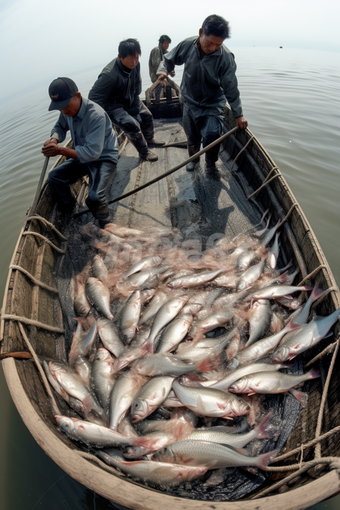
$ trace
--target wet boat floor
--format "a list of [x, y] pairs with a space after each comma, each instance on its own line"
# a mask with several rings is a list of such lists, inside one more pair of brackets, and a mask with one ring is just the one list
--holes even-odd
[[[261, 207], [256, 208], [245, 199], [243, 190], [229, 171], [232, 161], [225, 150], [221, 150], [217, 166], [219, 175], [214, 178], [206, 176], [205, 159], [203, 155], [194, 172], [188, 172], [185, 167], [136, 194], [110, 206], [112, 222], [135, 228], [144, 228], [152, 226], [173, 226], [180, 230], [183, 241], [191, 239], [197, 239], [203, 250], [207, 248], [210, 242], [224, 236], [231, 237], [246, 232], [261, 220]], [[188, 158], [187, 149], [183, 147], [153, 148], [159, 158], [157, 162], [140, 161], [136, 150], [129, 142], [120, 157], [116, 173], [107, 196], [112, 199], [142, 185], [181, 163]], [[189, 484], [168, 489], [169, 494], [187, 498], [214, 501], [233, 501], [248, 495], [265, 484], [271, 475], [260, 470], [254, 474], [238, 467], [224, 470], [222, 478], [216, 486], [206, 483], [215, 471], [208, 471], [205, 476]], [[85, 214], [62, 227], [69, 240], [67, 253], [61, 269], [58, 284], [61, 297], [66, 331], [65, 338], [66, 350], [70, 349], [70, 345], [75, 326], [73, 304], [70, 298], [69, 287], [70, 278], [82, 269], [86, 263], [92, 259], [97, 251], [89, 245], [89, 238], [80, 234], [80, 228], [93, 220], [91, 214]], [[300, 403], [288, 392], [287, 394], [261, 396], [263, 412], [272, 412], [271, 420], [277, 431], [274, 439], [251, 442], [246, 449], [246, 454], [253, 456], [276, 449], [281, 450], [294, 427], [300, 411]], [[156, 138], [167, 143], [184, 142], [186, 137], [179, 121], [174, 120], [162, 122], [155, 120]], [[292, 373], [302, 373], [302, 367], [296, 362], [288, 372]], [[234, 421], [241, 424], [242, 418]]]

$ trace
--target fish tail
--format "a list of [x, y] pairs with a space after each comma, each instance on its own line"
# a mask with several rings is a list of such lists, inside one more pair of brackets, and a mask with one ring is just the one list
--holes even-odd
[[318, 285], [315, 285], [312, 292], [311, 297], [314, 302], [316, 300], [328, 292], [328, 289], [324, 290], [321, 289], [316, 286]]
[[296, 389], [293, 388], [288, 391], [304, 406], [307, 404], [308, 398], [308, 394], [305, 392], [300, 391]]
[[257, 438], [265, 439], [266, 438], [270, 438], [271, 436], [269, 433], [271, 426], [270, 421], [272, 414], [270, 411], [268, 414], [264, 416], [260, 423], [259, 423], [255, 429], [256, 435], [257, 433]]
[[269, 463], [270, 464], [277, 454], [279, 450], [274, 450], [269, 452], [258, 456], [258, 467], [263, 470], [267, 470], [266, 469]]
[[313, 368], [308, 372], [307, 373], [308, 379], [313, 379], [317, 378], [321, 376], [320, 370]]
[[144, 447], [152, 450], [156, 450], [158, 446], [158, 440], [147, 438], [149, 437], [139, 437], [134, 440], [134, 446]]

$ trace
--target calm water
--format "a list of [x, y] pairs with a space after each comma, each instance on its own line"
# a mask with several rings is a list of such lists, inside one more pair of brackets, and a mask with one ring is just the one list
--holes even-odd
[[[238, 76], [244, 110], [250, 128], [272, 157], [283, 174], [305, 213], [322, 247], [336, 280], [340, 285], [340, 163], [340, 129], [339, 54], [311, 51], [259, 48], [235, 48], [238, 67]], [[43, 164], [40, 148], [48, 136], [58, 114], [48, 111], [47, 83], [8, 102], [0, 102], [0, 173], [0, 227], [2, 248], [0, 255], [0, 294], [3, 295], [9, 263], [27, 210], [31, 205]], [[23, 424], [12, 402], [1, 369], [0, 372], [1, 417], [0, 424], [0, 508], [4, 510], [65, 509], [107, 509], [113, 507], [64, 473], [37, 445]], [[72, 76], [85, 96], [101, 69], [107, 62], [102, 62], [98, 67]], [[311, 508], [339, 510], [340, 496]], [[146, 74], [144, 81], [144, 89], [150, 85]], [[146, 58], [142, 62], [142, 70], [146, 70]], [[177, 74], [180, 79], [180, 68]]]

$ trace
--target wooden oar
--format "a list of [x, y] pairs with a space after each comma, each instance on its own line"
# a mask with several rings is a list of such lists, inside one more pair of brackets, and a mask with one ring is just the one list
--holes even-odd
[[[110, 204], [114, 203], [126, 198], [131, 195], [136, 193], [141, 190], [144, 189], [154, 183], [155, 183], [173, 173], [203, 154], [212, 148], [216, 145], [220, 143], [229, 136], [234, 133], [239, 129], [239, 126], [235, 126], [235, 127], [201, 150], [183, 162], [164, 173], [141, 186], [116, 198], [107, 202]], [[77, 217], [89, 212], [88, 208], [74, 214], [73, 217]]]
[[30, 215], [34, 214], [40, 194], [42, 186], [44, 181], [47, 168], [49, 160], [49, 157], [45, 157], [45, 159], [43, 167], [38, 184], [34, 200], [30, 210]]

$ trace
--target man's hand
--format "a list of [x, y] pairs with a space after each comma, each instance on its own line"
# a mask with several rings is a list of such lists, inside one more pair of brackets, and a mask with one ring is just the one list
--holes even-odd
[[159, 80], [163, 82], [165, 85], [167, 82], [167, 74], [164, 73], [162, 74], [157, 75]]
[[241, 117], [235, 118], [236, 125], [239, 126], [240, 126], [241, 129], [246, 129], [248, 125], [248, 123], [246, 119], [242, 116]]
[[174, 77], [175, 75], [175, 70], [174, 70], [169, 73], [171, 77]]
[[52, 157], [57, 156], [61, 154], [60, 149], [58, 146], [58, 142], [55, 138], [51, 138], [53, 139], [50, 139], [45, 142], [41, 152], [47, 157]]

